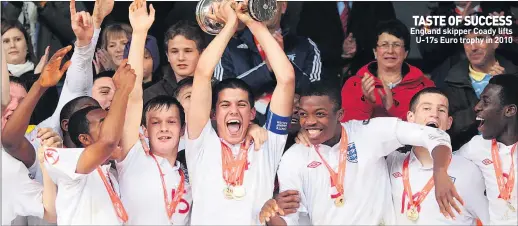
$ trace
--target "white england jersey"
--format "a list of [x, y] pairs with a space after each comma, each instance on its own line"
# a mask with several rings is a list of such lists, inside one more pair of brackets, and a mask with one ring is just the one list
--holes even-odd
[[2, 148], [1, 150], [2, 154], [2, 225], [11, 225], [11, 221], [15, 219], [18, 216], [34, 216], [43, 218], [44, 212], [42, 201], [43, 186], [29, 177], [29, 172], [24, 164], [10, 155]]
[[[485, 184], [486, 192], [489, 203], [490, 225], [518, 225], [517, 213], [511, 210], [503, 199], [498, 198], [500, 194], [498, 186], [491, 153], [491, 149], [492, 141], [483, 139], [483, 136], [477, 135], [470, 141], [459, 149], [455, 154], [463, 157], [475, 163], [482, 172]], [[507, 146], [499, 142], [498, 141], [499, 154], [504, 178], [507, 179], [510, 171], [511, 161], [511, 149], [513, 145]], [[516, 178], [514, 186], [511, 196], [511, 202], [516, 211], [517, 208], [517, 185], [518, 181]], [[517, 158], [518, 153], [514, 153], [514, 163], [515, 179], [517, 175], [517, 167], [518, 163]]]
[[[177, 206], [176, 210], [171, 219], [168, 216], [164, 201], [164, 196], [160, 172], [155, 161], [151, 156], [146, 154], [139, 140], [132, 148], [124, 160], [117, 163], [117, 169], [119, 176], [119, 183], [121, 194], [121, 199], [128, 213], [128, 225], [185, 225], [189, 224], [190, 216], [190, 211], [192, 204], [192, 196], [191, 189], [186, 179], [184, 190], [185, 192]], [[180, 176], [179, 172], [180, 164], [177, 160], [176, 166], [171, 166], [168, 160], [159, 156], [155, 155], [158, 163], [164, 175], [169, 203], [171, 201], [180, 183]], [[186, 175], [185, 169], [183, 169]]]
[[[266, 201], [272, 198], [274, 187], [274, 181], [276, 172], [286, 141], [287, 135], [278, 135], [268, 130], [268, 140], [264, 143], [259, 151], [255, 151], [252, 144], [248, 151], [248, 162], [245, 168], [244, 179], [243, 185], [246, 190], [246, 195], [242, 200], [226, 199], [223, 192], [226, 185], [222, 175], [222, 151], [220, 139], [213, 128], [209, 120], [198, 138], [194, 140], [186, 139], [186, 157], [193, 194], [193, 206], [191, 220], [191, 225], [260, 225], [259, 216], [260, 211]], [[240, 151], [240, 144], [236, 145], [226, 144], [232, 149], [234, 156]]]
[[[313, 225], [373, 225], [384, 224], [391, 225], [395, 223], [395, 215], [391, 197], [391, 189], [386, 162], [384, 157], [405, 144], [423, 146], [433, 148], [440, 144], [449, 146], [449, 136], [445, 133], [435, 129], [401, 121], [396, 118], [377, 118], [367, 121], [359, 121], [353, 120], [342, 124], [347, 133], [348, 141], [346, 168], [344, 183], [344, 194], [345, 204], [341, 207], [335, 206], [334, 198], [340, 196], [335, 187], [331, 185], [331, 177], [327, 168], [313, 146], [307, 147], [296, 143], [283, 156], [278, 172], [280, 187], [280, 191], [291, 190], [298, 190], [301, 198], [300, 208], [297, 213], [288, 215], [283, 217], [288, 225], [298, 225], [300, 215], [308, 214]], [[337, 172], [339, 162], [340, 142], [332, 147], [321, 145], [319, 149], [322, 156], [334, 171]]]
[[408, 166], [409, 180], [414, 199], [415, 201], [423, 188], [433, 176], [433, 167], [426, 167], [421, 164], [413, 152], [404, 154], [405, 153], [394, 152], [387, 157], [387, 163], [389, 170], [392, 189], [392, 194], [393, 202], [396, 214], [396, 225], [475, 225], [478, 218], [485, 225], [489, 224], [488, 202], [484, 194], [485, 188], [481, 172], [471, 161], [459, 156], [452, 156], [451, 162], [448, 170], [448, 174], [452, 180], [459, 195], [464, 201], [464, 206], [458, 203], [461, 213], [460, 215], [454, 211], [456, 220], [448, 219], [441, 213], [435, 197], [435, 187], [432, 188], [426, 197], [419, 206], [419, 217], [417, 221], [413, 222], [407, 218], [408, 200], [408, 196], [404, 194], [403, 173], [403, 162], [408, 155], [411, 155]]
[[[49, 175], [58, 187], [58, 191], [56, 199], [57, 225], [122, 225], [122, 221], [119, 220], [107, 190], [97, 170], [87, 174], [80, 174], [76, 173], [77, 163], [84, 148], [47, 148], [45, 151], [45, 167], [47, 168]], [[117, 181], [113, 175], [109, 172], [110, 166], [108, 165], [101, 166], [102, 171], [118, 195], [119, 190]]]

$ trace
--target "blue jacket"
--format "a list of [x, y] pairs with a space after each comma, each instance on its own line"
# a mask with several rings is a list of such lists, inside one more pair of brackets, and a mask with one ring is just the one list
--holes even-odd
[[[268, 68], [266, 64], [262, 59], [259, 53], [251, 32], [246, 28], [239, 36], [230, 40], [221, 59], [214, 72], [213, 82], [217, 82], [229, 78], [237, 78], [241, 79], [251, 86], [254, 93], [259, 94], [272, 90], [275, 86], [275, 75]], [[315, 43], [308, 38], [300, 37], [287, 32], [284, 35], [284, 50], [292, 63], [295, 71], [296, 79], [296, 90], [306, 89], [311, 82], [319, 81], [321, 79], [322, 65], [320, 53]]]

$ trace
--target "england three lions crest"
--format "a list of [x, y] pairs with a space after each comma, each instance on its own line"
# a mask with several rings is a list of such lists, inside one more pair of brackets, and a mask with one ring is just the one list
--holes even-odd
[[352, 163], [357, 163], [357, 153], [354, 141], [353, 143], [348, 144], [347, 156], [347, 160]]

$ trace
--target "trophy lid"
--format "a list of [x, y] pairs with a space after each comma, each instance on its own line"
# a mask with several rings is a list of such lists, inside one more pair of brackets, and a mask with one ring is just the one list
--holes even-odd
[[273, 18], [275, 15], [277, 11], [277, 1], [275, 0], [249, 0], [248, 3], [248, 11], [249, 11], [252, 18], [260, 22], [264, 22], [269, 20]]
[[224, 24], [215, 21], [207, 17], [206, 15], [209, 14], [211, 5], [214, 0], [199, 0], [201, 1], [197, 4], [196, 11], [196, 18], [197, 22], [202, 30], [207, 33], [211, 35], [215, 35], [219, 33], [223, 28]]

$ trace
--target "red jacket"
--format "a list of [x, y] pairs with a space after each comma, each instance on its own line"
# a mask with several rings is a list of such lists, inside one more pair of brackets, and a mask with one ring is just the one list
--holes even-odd
[[375, 89], [376, 103], [374, 104], [365, 99], [362, 92], [361, 80], [365, 72], [369, 72], [371, 75], [375, 75], [375, 87], [383, 90], [381, 81], [377, 77], [376, 73], [377, 69], [377, 62], [373, 61], [360, 69], [355, 76], [348, 79], [341, 91], [342, 101], [342, 107], [344, 110], [344, 116], [341, 122], [345, 122], [353, 119], [356, 120], [364, 120], [376, 117], [397, 117], [406, 120], [406, 116], [408, 111], [411, 98], [419, 91], [427, 87], [434, 87], [434, 82], [424, 76], [423, 72], [418, 68], [406, 63], [402, 65], [402, 72], [404, 75], [402, 81], [392, 89], [394, 102], [391, 108], [387, 111], [384, 107], [380, 96]]

